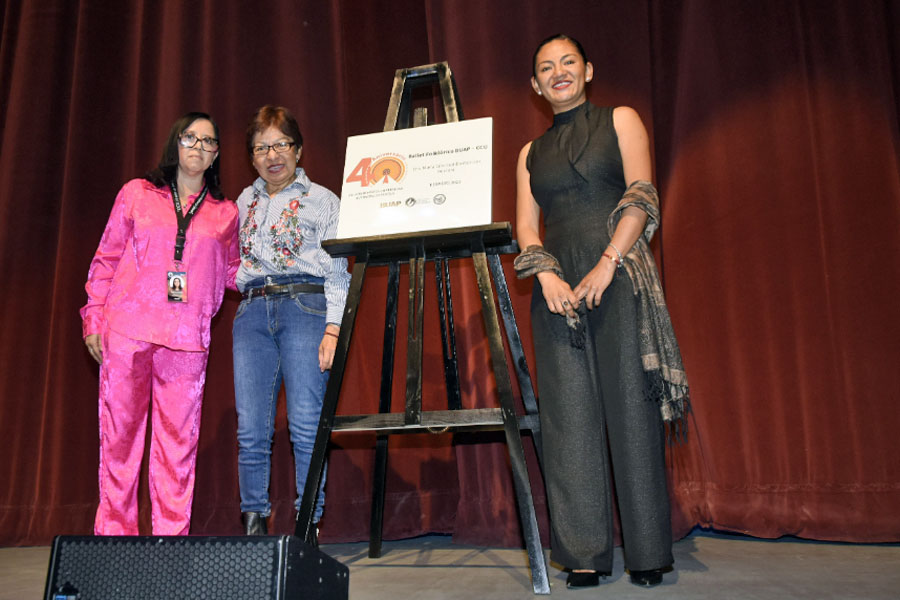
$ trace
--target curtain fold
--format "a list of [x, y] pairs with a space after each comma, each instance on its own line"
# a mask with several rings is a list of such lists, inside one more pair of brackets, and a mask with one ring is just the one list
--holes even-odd
[[708, 3], [702, 11], [660, 3], [654, 6], [652, 39], [660, 40], [655, 58], [657, 170], [663, 194], [666, 288], [694, 392], [696, 425], [690, 449], [702, 459], [703, 470], [687, 470], [675, 476], [675, 492], [703, 501], [699, 524], [768, 537], [790, 534], [821, 539], [869, 541], [895, 540], [899, 529], [873, 516], [881, 507], [900, 501], [897, 463], [884, 454], [898, 423], [896, 352], [889, 349], [900, 325], [893, 316], [900, 269], [897, 98], [890, 79], [896, 66], [888, 50], [895, 34], [884, 35], [887, 3], [828, 6], [813, 2], [765, 2], [750, 6]]
[[[532, 51], [539, 40], [561, 31], [580, 39], [596, 69], [589, 96], [594, 103], [636, 107], [651, 134], [656, 184], [661, 193], [662, 227], [654, 245], [692, 390], [689, 441], [668, 450], [674, 531], [679, 536], [699, 525], [765, 537], [785, 535], [856, 542], [900, 541], [900, 462], [892, 457], [900, 415], [900, 370], [896, 368], [900, 320], [893, 315], [900, 292], [900, 9], [890, 0], [825, 5], [814, 0], [742, 2], [732, 0], [571, 2], [562, 7], [543, 3], [407, 0], [393, 3], [321, 2], [178, 1], [20, 0], [0, 4], [0, 257], [7, 289], [0, 297], [0, 438], [6, 442], [0, 469], [0, 545], [47, 544], [54, 535], [90, 533], [97, 500], [97, 369], [84, 348], [78, 316], [87, 270], [119, 186], [155, 165], [170, 123], [189, 109], [210, 112], [221, 126], [223, 190], [233, 199], [255, 178], [244, 148], [244, 128], [256, 107], [282, 103], [296, 114], [305, 138], [302, 163], [313, 180], [340, 193], [346, 136], [382, 130], [395, 69], [447, 60], [454, 72], [465, 118], [494, 118], [493, 220], [515, 221], [515, 161], [520, 148], [551, 125], [551, 114], [530, 88]], [[384, 535], [389, 539], [434, 532], [452, 534], [457, 541], [488, 545], [522, 545], [505, 444], [496, 434], [391, 437]], [[213, 325], [191, 533], [216, 535], [240, 532], [230, 330], [238, 298], [229, 294]], [[332, 441], [322, 541], [354, 541], [368, 537], [374, 436], [336, 434]], [[367, 276], [338, 411], [343, 414], [377, 412], [387, 272], [376, 267]], [[472, 266], [460, 260], [451, 267], [464, 405], [494, 406], [496, 397]], [[284, 409], [280, 407], [273, 449], [273, 531], [293, 531], [293, 480]], [[432, 267], [426, 273], [425, 407], [442, 408], [444, 392]], [[534, 366], [528, 313], [530, 282], [515, 281], [508, 256], [503, 261], [529, 365]], [[401, 300], [393, 382], [394, 410], [403, 410], [406, 306]], [[524, 438], [542, 535], [548, 540], [545, 500], [531, 440]], [[403, 269], [399, 297], [409, 283]]]

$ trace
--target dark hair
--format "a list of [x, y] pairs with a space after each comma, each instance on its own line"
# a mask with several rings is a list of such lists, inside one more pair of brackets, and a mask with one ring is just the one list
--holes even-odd
[[558, 40], [565, 40], [573, 43], [585, 63], [588, 62], [584, 49], [580, 42], [570, 36], [561, 33], [557, 33], [542, 40], [538, 45], [534, 52], [532, 61], [533, 75], [536, 76], [536, 62], [538, 53], [544, 46], [553, 41]]
[[287, 108], [271, 105], [265, 105], [257, 110], [249, 123], [246, 134], [246, 142], [248, 154], [252, 155], [253, 139], [256, 134], [260, 133], [273, 126], [278, 128], [287, 136], [291, 138], [298, 148], [302, 147], [303, 141], [299, 126], [295, 118]]
[[[177, 169], [179, 162], [178, 146], [179, 147], [178, 137], [194, 122], [201, 119], [209, 121], [212, 125], [217, 139], [219, 138], [219, 128], [210, 115], [202, 112], [189, 112], [177, 119], [170, 129], [159, 163], [156, 168], [146, 173], [144, 178], [157, 187], [167, 186], [172, 183], [176, 183]], [[204, 174], [204, 179], [210, 196], [220, 200], [224, 198], [221, 188], [218, 157], [216, 157]]]

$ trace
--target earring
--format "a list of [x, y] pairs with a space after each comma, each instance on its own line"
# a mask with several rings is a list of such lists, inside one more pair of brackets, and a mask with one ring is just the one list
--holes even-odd
[[542, 92], [539, 90], [538, 89], [537, 94], [540, 96], [542, 96]]

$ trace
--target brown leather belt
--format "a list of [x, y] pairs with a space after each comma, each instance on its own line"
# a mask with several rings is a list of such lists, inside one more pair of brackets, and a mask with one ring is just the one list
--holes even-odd
[[251, 299], [257, 297], [286, 295], [297, 293], [324, 293], [324, 286], [320, 284], [298, 283], [293, 284], [275, 285], [267, 285], [259, 287], [250, 288], [244, 291], [243, 295], [244, 299]]

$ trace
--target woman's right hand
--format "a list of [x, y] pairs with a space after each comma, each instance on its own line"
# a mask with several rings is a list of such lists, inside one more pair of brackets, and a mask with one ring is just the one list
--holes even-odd
[[98, 364], [102, 364], [102, 357], [101, 334], [92, 334], [85, 336], [84, 341], [91, 355], [96, 361]]
[[554, 273], [549, 271], [544, 271], [537, 274], [536, 276], [540, 282], [543, 294], [549, 310], [554, 313], [574, 317], [577, 304], [576, 297], [569, 284]]

